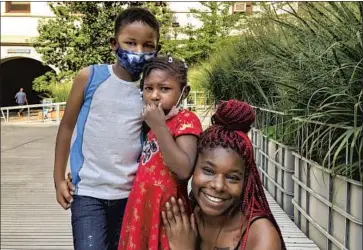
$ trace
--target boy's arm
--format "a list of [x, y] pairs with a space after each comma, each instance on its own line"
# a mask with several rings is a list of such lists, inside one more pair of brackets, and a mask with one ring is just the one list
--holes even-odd
[[90, 70], [88, 67], [81, 70], [76, 76], [69, 95], [65, 109], [64, 114], [59, 127], [56, 140], [55, 154], [54, 169], [54, 181], [57, 192], [57, 201], [61, 204], [64, 209], [68, 208], [69, 203], [72, 198], [69, 193], [69, 192], [65, 178], [65, 173], [69, 154], [71, 137], [73, 132], [84, 97], [84, 89], [87, 83]]

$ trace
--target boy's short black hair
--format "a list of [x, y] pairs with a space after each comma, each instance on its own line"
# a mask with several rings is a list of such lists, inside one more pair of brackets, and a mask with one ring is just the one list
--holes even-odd
[[159, 23], [154, 15], [148, 10], [143, 8], [137, 7], [132, 7], [123, 11], [119, 14], [118, 15], [115, 20], [114, 33], [116, 37], [118, 33], [123, 26], [134, 22], [141, 22], [148, 25], [152, 28], [157, 32], [157, 38], [159, 42], [160, 34], [160, 27]]

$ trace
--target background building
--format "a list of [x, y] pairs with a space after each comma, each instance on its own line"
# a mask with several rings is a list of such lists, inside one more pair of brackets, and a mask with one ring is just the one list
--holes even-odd
[[9, 1], [5, 2], [2, 1], [0, 6], [1, 12], [1, 50], [0, 73], [1, 95], [0, 106], [11, 106], [16, 105], [14, 98], [16, 92], [22, 87], [27, 94], [29, 103], [39, 103], [40, 100], [39, 93], [32, 90], [32, 83], [33, 79], [53, 69], [48, 65], [42, 65], [41, 57], [30, 44], [32, 39], [38, 36], [37, 26], [40, 19], [45, 18], [52, 18], [54, 15], [46, 2], [13, 2]]

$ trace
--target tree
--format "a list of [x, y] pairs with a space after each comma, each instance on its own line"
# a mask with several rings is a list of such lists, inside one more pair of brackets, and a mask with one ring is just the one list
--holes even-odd
[[[116, 58], [109, 45], [109, 40], [113, 35], [114, 21], [117, 15], [129, 6], [141, 6], [147, 8], [154, 14], [161, 24], [161, 37], [160, 41], [165, 50], [169, 50], [167, 42], [165, 44], [165, 38], [171, 25], [172, 15], [166, 4], [157, 2], [75, 2], [55, 2], [48, 4], [56, 17], [53, 19], [46, 19], [41, 21], [38, 27], [39, 36], [34, 40], [33, 45], [38, 53], [40, 53], [45, 64], [52, 65], [59, 69], [64, 77], [73, 77], [75, 72], [88, 65], [102, 63], [110, 63], [114, 62]], [[34, 87], [45, 90], [49, 82], [56, 81], [60, 78], [53, 73], [39, 78]]]
[[[231, 9], [234, 3], [235, 2], [209, 2], [199, 2], [205, 8], [201, 9], [189, 8], [192, 15], [202, 23], [201, 27], [197, 28], [191, 24], [181, 28], [180, 32], [188, 36], [190, 38], [182, 41], [177, 41], [179, 50], [182, 50], [186, 60], [192, 64], [200, 62], [207, 59], [210, 55], [216, 51], [218, 47], [227, 39], [231, 39], [231, 33], [233, 30], [237, 30], [241, 28], [241, 22], [239, 22], [245, 18], [245, 13], [231, 13]], [[176, 51], [177, 54], [182, 52]]]

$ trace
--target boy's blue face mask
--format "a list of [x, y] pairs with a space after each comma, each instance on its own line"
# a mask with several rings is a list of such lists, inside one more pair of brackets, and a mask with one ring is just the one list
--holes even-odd
[[143, 66], [144, 66], [147, 61], [148, 60], [155, 57], [156, 55], [156, 51], [152, 52], [147, 52], [141, 53], [133, 52], [125, 50], [118, 48], [116, 52], [117, 57], [122, 67], [124, 67], [132, 76], [139, 77], [142, 71]]

